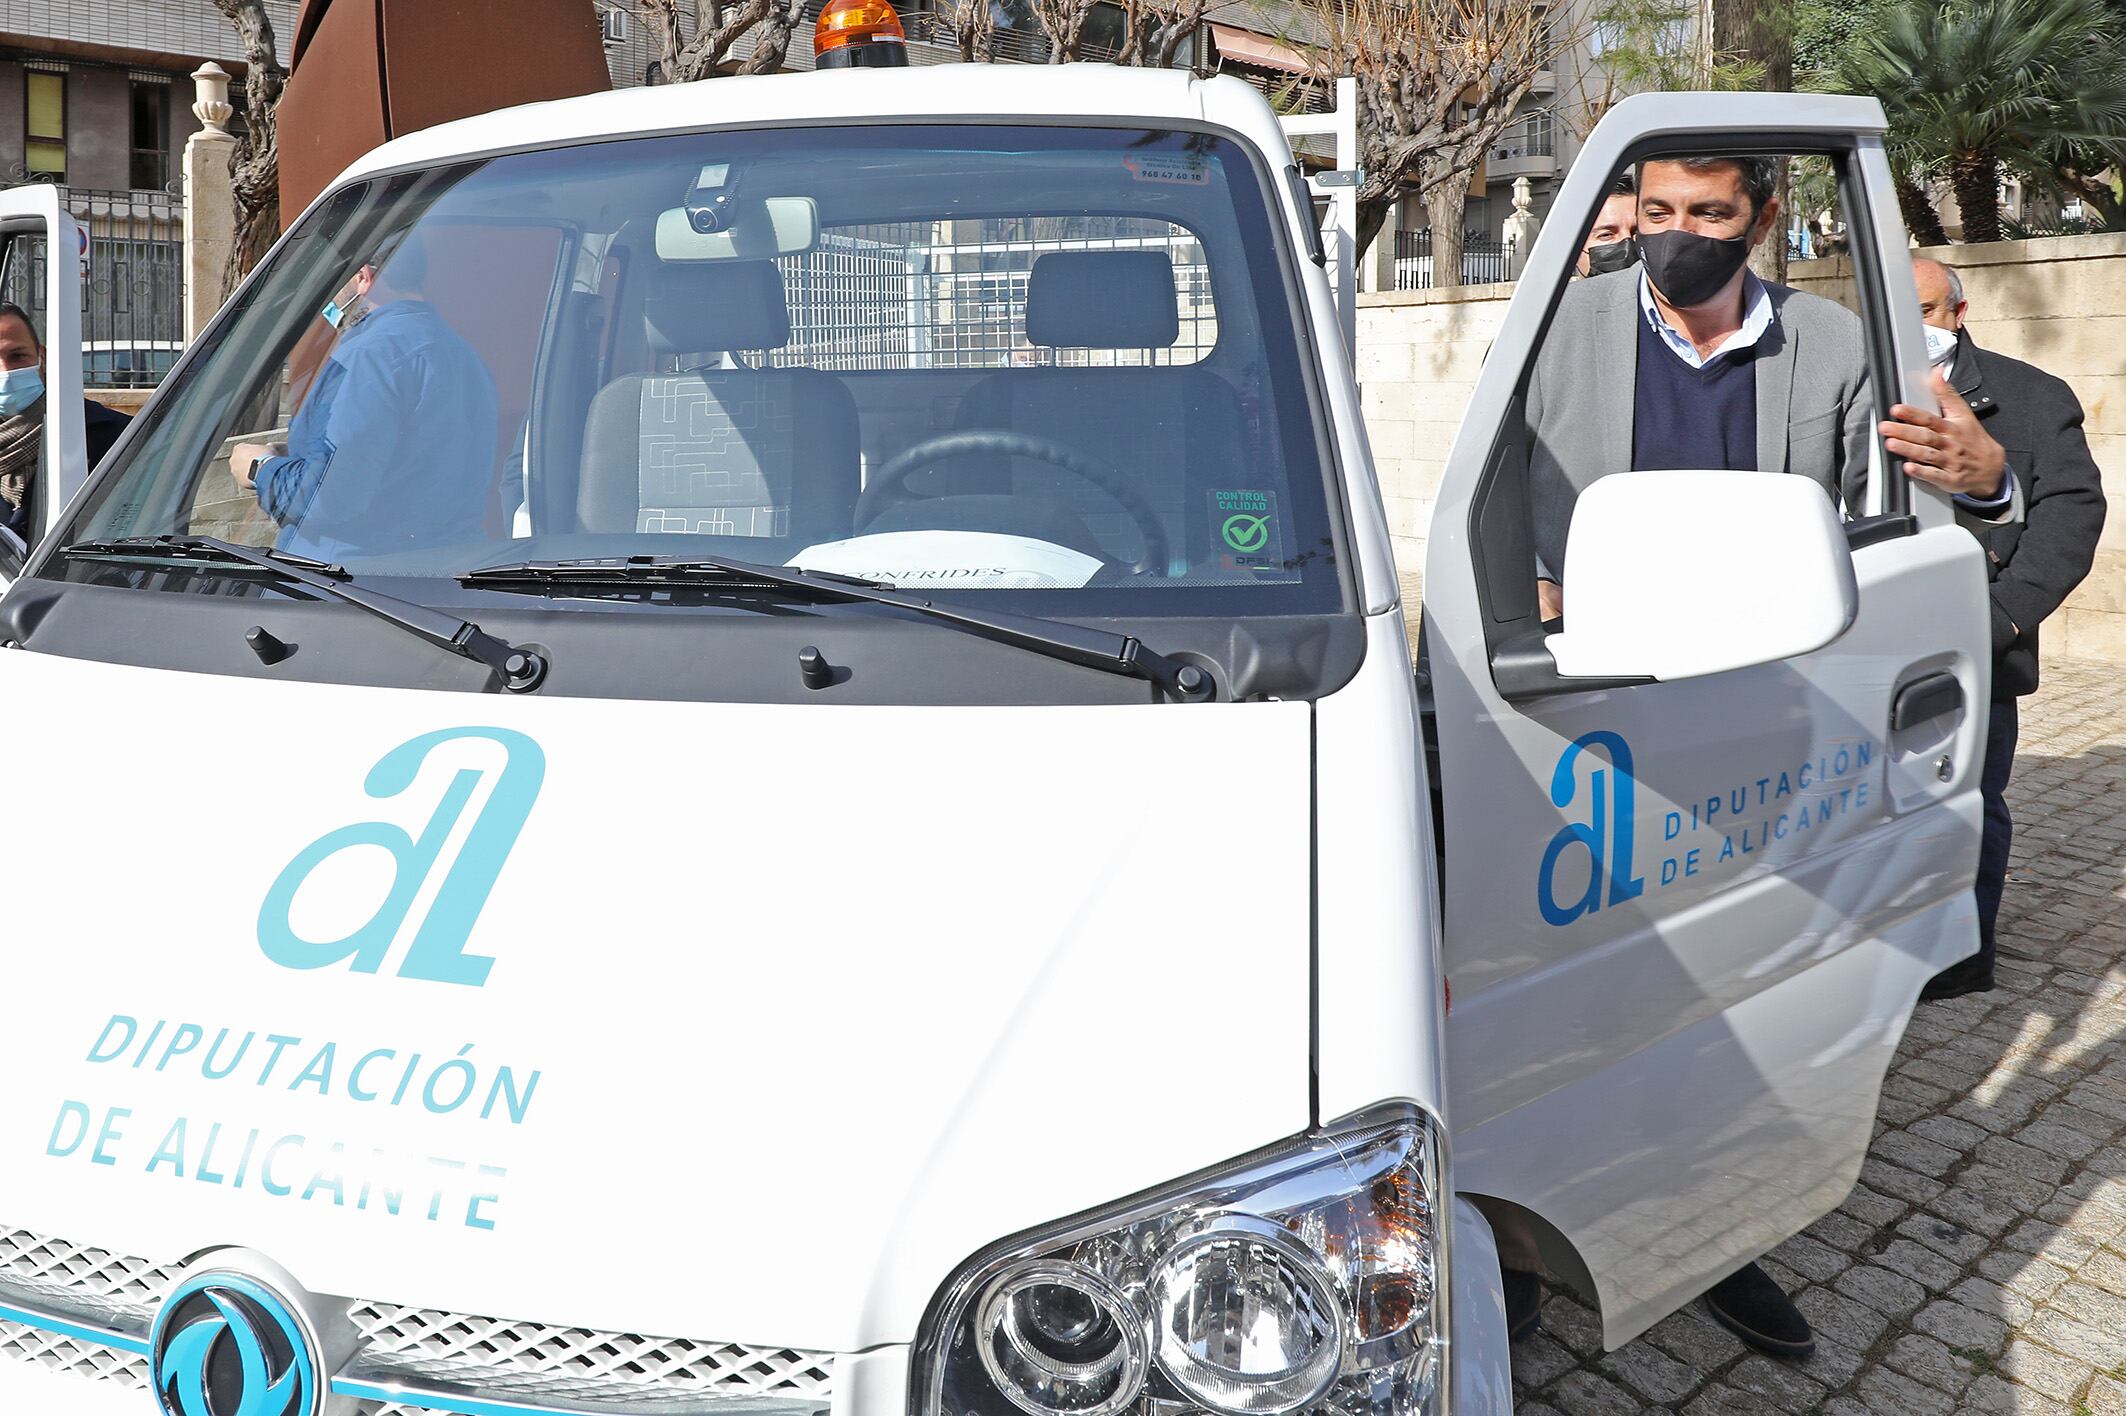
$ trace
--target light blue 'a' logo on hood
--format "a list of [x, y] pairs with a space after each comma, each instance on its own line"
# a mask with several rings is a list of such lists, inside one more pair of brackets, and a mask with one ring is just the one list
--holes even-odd
[[[376, 973], [458, 822], [489, 769], [460, 767], [418, 836], [401, 826], [382, 821], [357, 822], [328, 833], [297, 853], [268, 890], [258, 916], [258, 943], [268, 958], [288, 968], [317, 969], [347, 961], [355, 972]], [[393, 799], [411, 787], [428, 756], [442, 744], [471, 738], [501, 744], [508, 756], [396, 970], [399, 976], [472, 986], [484, 984], [494, 958], [465, 952], [470, 933], [537, 799], [546, 768], [543, 750], [526, 734], [494, 726], [443, 729], [416, 737], [385, 754], [369, 772], [364, 785], [370, 798]], [[294, 899], [306, 880], [327, 858], [354, 847], [380, 847], [393, 855], [393, 886], [371, 917], [337, 940], [308, 940], [297, 934], [290, 919]]]

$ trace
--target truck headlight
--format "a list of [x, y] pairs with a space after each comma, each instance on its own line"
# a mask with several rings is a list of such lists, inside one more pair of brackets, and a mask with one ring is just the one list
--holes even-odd
[[1430, 1121], [1414, 1107], [1398, 1105], [1365, 1114], [1062, 1226], [1007, 1241], [977, 1256], [941, 1290], [924, 1321], [913, 1373], [915, 1416], [1182, 1416], [1193, 1410], [1225, 1416], [1409, 1416], [1437, 1410], [1445, 1373], [1445, 1215], [1438, 1141]]

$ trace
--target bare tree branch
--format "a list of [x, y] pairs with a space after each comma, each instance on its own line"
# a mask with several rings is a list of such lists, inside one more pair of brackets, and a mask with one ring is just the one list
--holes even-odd
[[947, 0], [946, 15], [957, 43], [962, 62], [992, 63], [997, 61], [996, 44], [997, 27], [990, 0]]
[[1124, 42], [1114, 61], [1119, 65], [1161, 68], [1173, 68], [1183, 45], [1199, 30], [1211, 9], [1204, 0], [1119, 0], [1124, 22]]
[[232, 153], [231, 170], [236, 209], [236, 233], [223, 278], [225, 295], [262, 257], [280, 232], [277, 107], [287, 77], [277, 58], [274, 30], [262, 0], [213, 0], [217, 8], [233, 23], [245, 55], [245, 129]]
[[1532, 0], [1295, 0], [1294, 10], [1317, 38], [1306, 50], [1318, 79], [1349, 75], [1359, 82], [1358, 132], [1363, 175], [1358, 192], [1357, 246], [1363, 251], [1376, 238], [1394, 202], [1413, 189], [1433, 214], [1435, 283], [1443, 286], [1460, 283], [1461, 210], [1468, 183], [1489, 147], [1513, 121], [1539, 74], [1574, 38]]
[[757, 32], [752, 51], [731, 70], [742, 75], [772, 72], [781, 66], [797, 21], [801, 0], [694, 0], [690, 38], [682, 21], [687, 0], [635, 0], [635, 11], [650, 32], [657, 47], [656, 65], [664, 82], [689, 82], [718, 76], [737, 42], [749, 33]]
[[1081, 55], [1085, 26], [1099, 0], [1030, 0], [1034, 16], [1049, 44], [1048, 64], [1060, 64], [1078, 61]]

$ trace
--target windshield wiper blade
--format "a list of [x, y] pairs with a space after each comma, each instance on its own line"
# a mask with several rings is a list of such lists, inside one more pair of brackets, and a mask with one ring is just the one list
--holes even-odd
[[318, 593], [322, 597], [351, 605], [431, 643], [488, 668], [508, 692], [529, 692], [542, 682], [550, 666], [542, 655], [486, 633], [472, 621], [346, 582], [350, 574], [344, 567], [289, 552], [252, 547], [208, 536], [162, 535], [81, 541], [62, 547], [61, 554], [86, 558], [175, 560], [206, 556], [255, 568]]
[[684, 557], [639, 556], [526, 561], [467, 570], [456, 576], [462, 584], [490, 589], [571, 583], [675, 585], [750, 581], [815, 597], [874, 603], [902, 608], [981, 637], [1103, 672], [1144, 679], [1185, 702], [1209, 698], [1214, 685], [1207, 671], [1156, 652], [1134, 636], [1033, 616], [974, 610], [928, 600], [879, 581], [732, 558], [696, 555]]

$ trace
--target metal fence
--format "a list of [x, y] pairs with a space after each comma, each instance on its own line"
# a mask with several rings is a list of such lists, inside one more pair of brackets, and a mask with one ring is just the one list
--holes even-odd
[[[89, 234], [88, 264], [82, 288], [83, 376], [90, 388], [147, 388], [155, 386], [175, 361], [184, 341], [182, 201], [170, 193], [145, 190], [107, 190], [61, 187], [62, 203]], [[16, 240], [0, 273], [0, 299], [23, 306], [43, 327], [47, 254], [39, 243]]]
[[[1484, 284], [1504, 282], [1512, 279], [1513, 241], [1477, 233], [1465, 233], [1463, 240], [1461, 267], [1463, 284]], [[1435, 285], [1433, 262], [1433, 231], [1426, 229], [1413, 232], [1397, 232], [1395, 238], [1395, 290], [1431, 289]]]
[[[1057, 218], [1055, 233], [1042, 230], [1048, 219], [929, 222], [842, 228], [825, 232], [814, 251], [780, 260], [793, 333], [785, 347], [759, 355], [773, 366], [798, 365], [838, 371], [1065, 366], [1162, 365], [1193, 363], [1217, 343], [1217, 321], [1202, 246], [1185, 228], [1145, 218]], [[1172, 266], [1179, 334], [1172, 345], [1147, 349], [1057, 348], [1032, 344], [1026, 337], [1024, 314], [1034, 262], [1052, 251], [1149, 250], [1164, 253]]]

